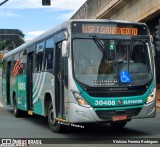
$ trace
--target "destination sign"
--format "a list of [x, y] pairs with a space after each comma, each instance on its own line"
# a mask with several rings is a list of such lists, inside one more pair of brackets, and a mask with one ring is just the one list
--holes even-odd
[[82, 33], [90, 33], [103, 34], [107, 34], [122, 35], [131, 35], [135, 36], [138, 35], [138, 28], [133, 28], [117, 27], [112, 26], [98, 25], [92, 25], [84, 24], [86, 25], [82, 25]]
[[118, 35], [133, 36], [142, 35], [146, 35], [148, 34], [147, 29], [145, 25], [128, 23], [106, 22], [99, 23], [95, 22], [96, 23], [92, 22], [74, 22], [72, 26], [72, 33], [77, 33], [90, 34], [94, 34], [111, 35]]

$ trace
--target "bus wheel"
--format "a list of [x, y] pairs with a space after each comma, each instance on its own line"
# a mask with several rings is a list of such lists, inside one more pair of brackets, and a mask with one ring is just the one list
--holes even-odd
[[60, 133], [64, 132], [65, 128], [65, 126], [61, 124], [59, 124], [59, 122], [54, 120], [54, 113], [52, 103], [51, 101], [48, 107], [48, 113], [47, 111], [48, 115], [47, 113], [48, 117], [48, 122], [49, 126], [52, 131], [53, 132]]
[[119, 127], [119, 129], [124, 127], [127, 123], [127, 121], [123, 121], [119, 122], [111, 122], [111, 126], [114, 128], [118, 129]]
[[16, 97], [14, 97], [13, 105], [14, 107], [14, 115], [15, 117], [19, 117], [20, 115], [20, 111], [17, 107]]

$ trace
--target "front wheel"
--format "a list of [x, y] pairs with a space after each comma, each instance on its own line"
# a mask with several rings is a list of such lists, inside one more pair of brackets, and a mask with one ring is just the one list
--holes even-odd
[[50, 102], [48, 108], [48, 113], [47, 111], [48, 115], [47, 113], [48, 117], [48, 122], [49, 126], [52, 131], [53, 132], [60, 133], [65, 131], [65, 126], [59, 123], [58, 121], [54, 120], [54, 113], [53, 109], [52, 102]]
[[14, 97], [13, 104], [14, 108], [13, 113], [14, 111], [14, 116], [16, 117], [20, 117], [21, 113], [21, 112], [17, 107], [16, 97]]

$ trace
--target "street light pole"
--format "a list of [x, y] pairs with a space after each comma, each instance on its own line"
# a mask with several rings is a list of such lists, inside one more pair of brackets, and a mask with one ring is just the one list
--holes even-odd
[[9, 0], [4, 0], [4, 1], [0, 3], [0, 6], [7, 2]]

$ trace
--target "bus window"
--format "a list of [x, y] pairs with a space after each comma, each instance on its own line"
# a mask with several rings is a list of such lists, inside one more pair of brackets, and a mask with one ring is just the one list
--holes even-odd
[[5, 76], [6, 72], [6, 60], [3, 60], [3, 66], [2, 75]]
[[44, 69], [46, 70], [53, 69], [53, 61], [54, 47], [54, 38], [53, 37], [51, 38], [47, 40], [46, 40], [45, 55], [45, 60]]
[[36, 67], [35, 71], [39, 71], [37, 72], [44, 70], [42, 69], [43, 67], [43, 61], [44, 51], [43, 53], [44, 49], [44, 41], [39, 43], [38, 42], [36, 49]]
[[26, 53], [26, 49], [24, 52], [23, 50], [20, 54], [20, 67], [19, 74], [25, 74], [26, 72], [26, 60], [27, 62], [26, 58], [27, 60]]
[[17, 76], [19, 73], [19, 54], [18, 53], [14, 56], [13, 63], [12, 76]]

